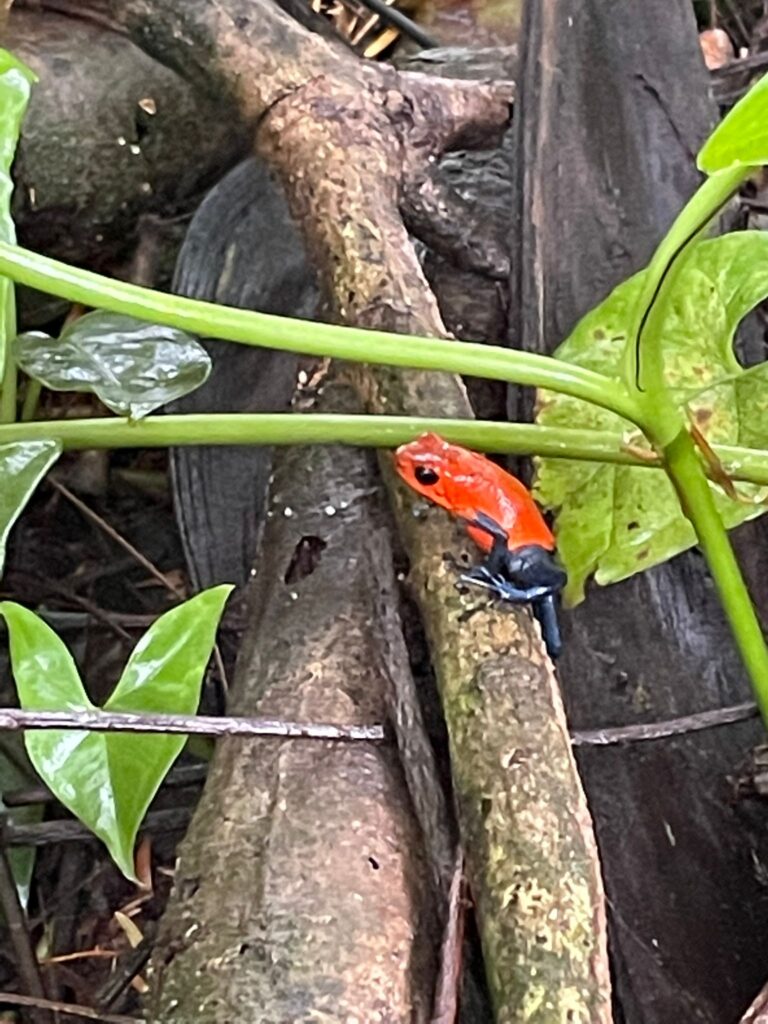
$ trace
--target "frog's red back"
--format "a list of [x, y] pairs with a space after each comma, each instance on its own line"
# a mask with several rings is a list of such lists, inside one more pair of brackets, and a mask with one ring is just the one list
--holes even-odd
[[[396, 466], [399, 474], [413, 489], [459, 517], [469, 520], [484, 512], [508, 533], [508, 546], [512, 550], [529, 545], [539, 545], [549, 550], [555, 547], [554, 539], [538, 507], [525, 486], [516, 478], [482, 455], [457, 445], [451, 444], [431, 432], [397, 449]], [[467, 532], [483, 551], [492, 548], [492, 538], [486, 531], [469, 526]]]

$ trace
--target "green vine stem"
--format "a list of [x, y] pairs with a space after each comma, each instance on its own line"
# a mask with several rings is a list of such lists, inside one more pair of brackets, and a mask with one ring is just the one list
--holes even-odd
[[4, 365], [2, 371], [2, 385], [0, 389], [0, 424], [12, 424], [16, 417], [17, 387], [17, 369], [10, 350], [10, 345], [6, 346]]
[[4, 302], [3, 323], [0, 328], [3, 332], [5, 344], [2, 346], [4, 353], [0, 391], [0, 423], [7, 424], [13, 423], [16, 419], [17, 391], [18, 372], [12, 353], [12, 346], [16, 331], [16, 310], [14, 289], [12, 283], [4, 280], [0, 286], [4, 295]]
[[[535, 424], [472, 420], [385, 416], [318, 414], [256, 414], [215, 413], [153, 416], [137, 421], [120, 418], [107, 418], [39, 421], [0, 425], [0, 445], [23, 441], [56, 440], [67, 450], [202, 445], [258, 444], [262, 445], [343, 444], [390, 448], [409, 441], [426, 432], [436, 432], [451, 442], [492, 453], [594, 461], [657, 469], [663, 468], [661, 458], [648, 451], [642, 454], [623, 444], [614, 433], [584, 429], [546, 427]], [[768, 452], [720, 444], [713, 448], [731, 479], [768, 486]]]
[[672, 442], [664, 448], [664, 457], [667, 471], [677, 491], [682, 508], [694, 527], [736, 642], [751, 679], [754, 691], [764, 722], [768, 725], [768, 651], [757, 616], [728, 536], [716, 507], [695, 446], [687, 430], [683, 428]]
[[33, 420], [35, 416], [42, 388], [42, 386], [40, 382], [31, 378], [27, 380], [25, 393], [20, 420], [23, 422], [28, 422]]
[[617, 414], [643, 428], [637, 403], [621, 383], [584, 368], [549, 357], [487, 345], [389, 333], [288, 318], [237, 309], [154, 291], [73, 267], [7, 243], [0, 243], [0, 273], [15, 281], [68, 300], [187, 330], [195, 334], [257, 346], [352, 361], [448, 372], [544, 388], [588, 401]]
[[[38, 421], [0, 425], [0, 445], [22, 441], [57, 440], [67, 450], [132, 447], [167, 447], [173, 445], [222, 445], [245, 444], [278, 445], [307, 444], [342, 444], [378, 447], [393, 447], [411, 440], [426, 432], [438, 433], [447, 440], [490, 452], [615, 462], [631, 465], [646, 465], [648, 461], [624, 448], [615, 434], [584, 429], [544, 427], [533, 424], [454, 419], [384, 416], [288, 413], [284, 414], [198, 413], [147, 417], [138, 421], [121, 418], [104, 418]], [[765, 473], [768, 479], [768, 460], [766, 456]]]
[[698, 452], [685, 422], [683, 412], [672, 399], [664, 377], [663, 339], [670, 306], [669, 296], [691, 245], [755, 168], [738, 164], [710, 176], [686, 205], [656, 250], [645, 272], [642, 289], [633, 310], [624, 355], [624, 380], [637, 402], [645, 423], [644, 432], [656, 451], [661, 453], [664, 467], [677, 492], [682, 509], [694, 528], [751, 682], [764, 721], [768, 726], [768, 649], [739, 565], [717, 507]]

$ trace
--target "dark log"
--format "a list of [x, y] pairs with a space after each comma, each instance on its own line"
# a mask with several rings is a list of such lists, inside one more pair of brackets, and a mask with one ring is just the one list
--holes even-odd
[[[549, 353], [583, 315], [619, 281], [642, 266], [697, 183], [694, 158], [714, 119], [690, 3], [664, 0], [569, 3], [561, 0], [529, 4], [518, 94], [518, 154], [515, 199], [517, 216], [512, 345]], [[629, 748], [583, 749], [579, 759], [597, 829], [610, 907], [610, 932], [618, 1002], [628, 1024], [667, 1024], [678, 1019], [718, 1024], [735, 1019], [765, 979], [765, 956], [760, 940], [768, 927], [768, 900], [763, 879], [768, 856], [764, 811], [734, 800], [728, 779], [762, 731], [758, 723], [742, 723]], [[591, 729], [684, 715], [746, 700], [750, 691], [700, 554], [693, 552], [605, 591], [592, 586], [586, 602], [566, 617], [565, 653], [559, 666], [571, 728]], [[765, 593], [766, 529], [760, 523], [740, 532], [740, 545]], [[513, 415], [521, 406], [513, 394]]]
[[[245, 308], [300, 317], [311, 317], [317, 304], [317, 287], [297, 229], [290, 218], [283, 191], [262, 162], [251, 159], [233, 170], [210, 193], [197, 212], [181, 249], [173, 288], [179, 294]], [[198, 589], [224, 581], [245, 583], [254, 560], [272, 458], [271, 448], [247, 446], [222, 448], [182, 447], [171, 452], [176, 513], [192, 583]], [[294, 389], [297, 360], [292, 354], [204, 340], [213, 361], [212, 375], [203, 387], [169, 407], [170, 412], [262, 412], [287, 410]]]

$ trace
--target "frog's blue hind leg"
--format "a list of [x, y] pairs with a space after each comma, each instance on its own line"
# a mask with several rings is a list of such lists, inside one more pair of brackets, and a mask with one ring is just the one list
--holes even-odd
[[460, 577], [458, 582], [485, 588], [497, 598], [508, 603], [519, 604], [530, 604], [535, 615], [541, 626], [542, 634], [549, 655], [554, 661], [562, 652], [562, 639], [558, 616], [557, 597], [547, 586], [520, 588], [516, 587], [503, 578], [490, 572], [486, 566], [480, 565]]
[[555, 659], [561, 654], [563, 647], [558, 614], [557, 599], [555, 595], [551, 593], [539, 599], [532, 602], [533, 611], [540, 624], [544, 641], [550, 658]]

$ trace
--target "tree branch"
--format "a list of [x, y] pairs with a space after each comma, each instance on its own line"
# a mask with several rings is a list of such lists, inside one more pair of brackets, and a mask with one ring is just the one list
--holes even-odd
[[600, 729], [575, 731], [570, 735], [573, 746], [605, 746], [632, 742], [647, 741], [704, 730], [758, 717], [758, 708], [753, 700], [733, 705], [661, 721]]
[[36, 729], [84, 730], [98, 732], [116, 732], [178, 734], [192, 734], [216, 737], [225, 736], [268, 737], [353, 742], [382, 742], [385, 738], [385, 730], [381, 724], [349, 726], [313, 723], [302, 723], [265, 718], [254, 718], [116, 713], [101, 711], [64, 712], [52, 711], [27, 711], [11, 708], [0, 708], [0, 731], [14, 731]]
[[[290, 23], [269, 2], [248, 0], [110, 0], [115, 17], [124, 18], [139, 45], [236, 102], [256, 133], [257, 149], [278, 172], [321, 279], [331, 319], [395, 333], [444, 337], [448, 334], [402, 219], [400, 205], [404, 189], [448, 148], [484, 143], [508, 125], [511, 83], [449, 82], [369, 64], [336, 52]], [[596, 847], [569, 742], [559, 690], [536, 628], [524, 610], [499, 615], [487, 607], [471, 607], [457, 594], [442, 554], [459, 543], [455, 527], [432, 517], [425, 531], [399, 493], [396, 515], [414, 569], [411, 577], [430, 639], [450, 737], [455, 787], [471, 885], [478, 909], [488, 976], [501, 1018], [511, 1020], [546, 995], [553, 1000], [551, 1018], [567, 1013], [601, 1023], [610, 1017], [604, 907]], [[370, 408], [394, 414], [468, 416], [472, 413], [461, 382], [447, 375], [404, 374], [389, 368], [357, 376]]]
[[82, 1017], [103, 1024], [141, 1024], [141, 1020], [128, 1016], [116, 1014], [110, 1014], [82, 1005], [6, 992], [0, 992], [0, 1005], [4, 1004], [38, 1009]]

